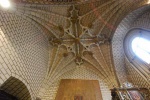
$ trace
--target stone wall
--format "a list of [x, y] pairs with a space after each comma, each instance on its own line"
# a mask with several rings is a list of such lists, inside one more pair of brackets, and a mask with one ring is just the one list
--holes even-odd
[[37, 94], [44, 78], [46, 74], [46, 72], [48, 65], [48, 58], [49, 60], [48, 51], [48, 41], [38, 27], [35, 27], [35, 25], [21, 17], [1, 11], [0, 12], [0, 85], [2, 85], [8, 78], [12, 76], [18, 79], [24, 83], [27, 87], [32, 97], [34, 98]]

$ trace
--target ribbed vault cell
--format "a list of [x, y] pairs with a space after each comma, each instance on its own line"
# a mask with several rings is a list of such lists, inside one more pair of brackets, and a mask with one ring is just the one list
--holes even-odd
[[111, 100], [111, 94], [108, 86], [107, 83], [103, 82], [105, 81], [103, 80], [99, 77], [98, 73], [97, 73], [93, 70], [90, 69], [86, 67], [88, 65], [84, 65], [86, 66], [83, 66], [79, 68], [75, 68], [67, 72], [60, 76], [56, 79], [52, 79], [53, 82], [50, 87], [46, 88], [46, 90], [44, 94], [41, 98], [43, 100], [54, 100], [57, 93], [57, 92], [59, 85], [60, 79], [75, 79], [90, 80], [97, 80], [99, 81], [100, 89], [102, 94], [103, 100]]
[[65, 55], [63, 56], [68, 56], [68, 54], [70, 52], [74, 54], [75, 56], [75, 61], [77, 65], [81, 65], [83, 62], [83, 54], [86, 52], [91, 55], [93, 55], [93, 53], [91, 51], [92, 45], [96, 45], [105, 44], [103, 43], [108, 42], [108, 38], [107, 38], [103, 35], [92, 35], [89, 30], [90, 26], [88, 27], [83, 26], [81, 23], [81, 19], [79, 15], [78, 14], [78, 10], [74, 7], [76, 6], [72, 6], [70, 12], [70, 16], [68, 18], [69, 23], [69, 27], [64, 29], [63, 27], [59, 27], [59, 31], [61, 31], [62, 35], [57, 38], [51, 38], [50, 41], [52, 44], [52, 45], [56, 45], [60, 47], [61, 46], [65, 46], [68, 52], [68, 53], [63, 54]]
[[[123, 18], [130, 12], [136, 9], [141, 6], [146, 5], [148, 0], [98, 0], [89, 2], [85, 2], [78, 4], [65, 4], [67, 3], [57, 5], [53, 5], [49, 1], [45, 0], [18, 0], [21, 3], [17, 3], [13, 9], [9, 9], [8, 12], [19, 15], [20, 16], [37, 26], [38, 26], [41, 31], [46, 34], [47, 38], [49, 38], [50, 46], [49, 44], [49, 68], [47, 68], [47, 74], [44, 70], [43, 72], [46, 73], [46, 77], [43, 77], [44, 81], [43, 87], [53, 87], [52, 84], [60, 80], [63, 74], [75, 69], [79, 67], [87, 66], [88, 70], [93, 70], [96, 74], [100, 80], [102, 80], [106, 83], [109, 88], [113, 88], [113, 86], [118, 86], [116, 75], [115, 72], [119, 77], [121, 83], [127, 80], [125, 67], [122, 43], [123, 39], [118, 37], [122, 34], [127, 32], [130, 23], [125, 23], [120, 26], [117, 32], [115, 40], [116, 45], [114, 46], [111, 45], [111, 39], [114, 34], [114, 32]], [[116, 55], [114, 58], [115, 63], [111, 60], [113, 59], [111, 50], [115, 51], [114, 55]], [[136, 19], [134, 18], [134, 14], [130, 16], [131, 20], [125, 21], [123, 22], [131, 22], [132, 19]], [[116, 67], [114, 71], [114, 63]], [[38, 59], [35, 64], [39, 62]], [[40, 61], [40, 64], [44, 67], [43, 65]], [[44, 5], [46, 4], [50, 4], [52, 5]], [[37, 48], [34, 52], [38, 50]], [[32, 67], [35, 68], [39, 69], [36, 67]], [[44, 54], [48, 54], [47, 52]], [[35, 75], [35, 73], [32, 74]], [[44, 90], [41, 91], [44, 92]]]

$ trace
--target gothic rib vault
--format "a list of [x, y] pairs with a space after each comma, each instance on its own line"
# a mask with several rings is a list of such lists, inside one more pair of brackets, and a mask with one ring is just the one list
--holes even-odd
[[[68, 73], [77, 68], [84, 68], [96, 74], [98, 78], [102, 80], [111, 88], [114, 86], [119, 86], [119, 84], [127, 81], [127, 77], [126, 72], [123, 67], [125, 64], [124, 60], [119, 61], [123, 66], [119, 65], [114, 65], [113, 61], [117, 61], [119, 60], [113, 60], [112, 49], [111, 43], [114, 32], [118, 25], [125, 16], [132, 11], [144, 5], [147, 5], [147, 0], [109, 0], [89, 1], [81, 2], [57, 3], [57, 2], [53, 4], [52, 2], [45, 0], [39, 1], [41, 0], [15, 0], [15, 2], [12, 9], [7, 10], [9, 13], [17, 15], [23, 18], [31, 23], [39, 30], [43, 33], [45, 37], [49, 42], [49, 63], [46, 74], [44, 80], [43, 87], [46, 88], [50, 87], [54, 84], [61, 79], [64, 74]], [[122, 52], [117, 49], [115, 52]], [[42, 91], [44, 95], [45, 92]]]
[[90, 32], [90, 28], [93, 26], [89, 27], [85, 27], [81, 24], [80, 20], [81, 20], [80, 16], [78, 14], [78, 10], [74, 7], [76, 6], [72, 6], [71, 8], [70, 15], [68, 18], [69, 23], [69, 27], [65, 29], [61, 27], [59, 27], [60, 33], [61, 31], [63, 35], [58, 37], [59, 38], [52, 38], [50, 39], [50, 43], [52, 43], [52, 45], [63, 46], [65, 46], [67, 50], [67, 53], [64, 53], [64, 56], [68, 56], [68, 53], [73, 53], [75, 56], [75, 60], [76, 64], [80, 66], [82, 63], [83, 65], [84, 60], [84, 56], [83, 56], [85, 52], [86, 52], [91, 55], [93, 55], [91, 51], [90, 51], [92, 47], [92, 45], [99, 45], [105, 43], [107, 41], [108, 43], [108, 39], [103, 35], [102, 34], [98, 35], [94, 35], [91, 33]]
[[[90, 9], [86, 11], [85, 9], [81, 10], [82, 8], [83, 7], [79, 4], [73, 5], [65, 5], [57, 6], [53, 5], [50, 7], [46, 5], [45, 6], [41, 5], [32, 5], [28, 6], [28, 5], [23, 6], [21, 5], [17, 5], [17, 9], [10, 10], [10, 12], [14, 11], [19, 15], [23, 15], [23, 17], [28, 18], [40, 25], [46, 34], [46, 35], [49, 39], [50, 43], [50, 63], [47, 76], [50, 81], [54, 81], [53, 78], [61, 76], [64, 73], [70, 70], [75, 68], [76, 66], [80, 66], [81, 64], [85, 65], [86, 64], [88, 68], [95, 71], [100, 77], [107, 82], [111, 88], [113, 85], [117, 86], [117, 83], [115, 73], [113, 67], [111, 55], [111, 48], [109, 45], [110, 41], [109, 36], [110, 35], [103, 32], [99, 32], [97, 31], [101, 29], [102, 29], [106, 26], [112, 27], [108, 23], [107, 25], [105, 21], [100, 24], [96, 24], [99, 22], [97, 18], [99, 18], [99, 15], [94, 14], [97, 13], [99, 9], [103, 8], [103, 10], [107, 9], [107, 4], [111, 5], [112, 4], [117, 4], [113, 1], [103, 1], [99, 2], [94, 2], [94, 10], [91, 9], [93, 9], [91, 4], [89, 3], [85, 4], [86, 7], [90, 6]], [[97, 29], [101, 26], [101, 24], [103, 28]], [[69, 65], [73, 63], [72, 67]], [[108, 14], [109, 10], [107, 10]], [[101, 15], [104, 16], [105, 14]], [[97, 28], [96, 30], [95, 27], [97, 27]]]

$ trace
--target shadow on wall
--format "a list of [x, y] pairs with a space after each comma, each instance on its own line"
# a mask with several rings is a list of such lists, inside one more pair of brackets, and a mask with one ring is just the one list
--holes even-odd
[[[0, 90], [0, 98], [3, 96], [5, 96], [5, 98], [8, 97], [8, 99], [1, 99], [4, 100], [31, 100], [31, 97], [29, 92], [27, 88], [23, 82], [18, 79], [14, 77], [11, 77], [8, 79], [1, 85]], [[12, 99], [9, 99], [10, 98]]]

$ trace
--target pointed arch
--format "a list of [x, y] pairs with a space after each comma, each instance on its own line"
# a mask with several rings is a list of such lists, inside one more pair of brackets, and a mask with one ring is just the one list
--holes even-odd
[[32, 98], [29, 91], [28, 87], [20, 80], [19, 79], [12, 76], [10, 77], [1, 85], [0, 89], [5, 92], [15, 97], [20, 100], [32, 100]]

